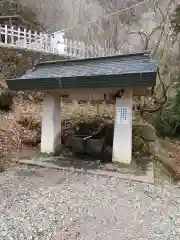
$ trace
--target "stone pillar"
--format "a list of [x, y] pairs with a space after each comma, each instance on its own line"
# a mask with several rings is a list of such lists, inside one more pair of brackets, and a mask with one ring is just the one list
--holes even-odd
[[41, 152], [46, 153], [54, 153], [56, 149], [61, 143], [61, 128], [60, 109], [60, 96], [57, 94], [52, 93], [52, 94], [47, 93], [44, 97], [43, 102], [42, 120], [41, 127]]
[[125, 91], [121, 99], [117, 98], [116, 99], [115, 119], [114, 130], [113, 151], [112, 161], [115, 162], [130, 164], [132, 159], [132, 90], [125, 90]]

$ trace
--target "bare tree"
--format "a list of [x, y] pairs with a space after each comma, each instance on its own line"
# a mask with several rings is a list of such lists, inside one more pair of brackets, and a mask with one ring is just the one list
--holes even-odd
[[170, 0], [167, 6], [163, 7], [158, 2], [154, 2], [154, 6], [151, 10], [151, 20], [150, 18], [147, 25], [147, 21], [142, 21], [138, 23], [136, 29], [139, 25], [139, 29], [135, 31], [129, 32], [129, 34], [132, 34], [139, 35], [140, 39], [140, 42], [144, 51], [145, 50], [151, 49], [152, 51], [152, 56], [153, 58], [156, 54], [159, 48], [162, 44], [162, 42], [167, 41], [167, 39], [170, 35], [169, 25], [168, 27], [169, 22], [170, 10], [174, 0]]
[[157, 83], [157, 87], [153, 89], [151, 97], [142, 97], [136, 101], [136, 105], [139, 110], [141, 115], [142, 115], [146, 112], [152, 113], [157, 111], [161, 109], [167, 103], [168, 95], [171, 91], [174, 83], [176, 79], [177, 71], [177, 61], [176, 63], [177, 56], [174, 52], [178, 50], [173, 43], [171, 37], [170, 18], [172, 11], [172, 5], [176, 2], [173, 0], [169, 0], [166, 6], [162, 6], [155, 2], [153, 13], [154, 13], [155, 25], [150, 28], [146, 27], [141, 24], [139, 30], [136, 32], [131, 32], [131, 34], [135, 34], [139, 35], [140, 39], [142, 45], [144, 50], [151, 49], [151, 56], [157, 59], [159, 64], [158, 73]]
[[36, 16], [37, 21], [41, 23], [45, 27], [45, 31], [48, 33], [53, 33], [51, 32], [59, 31], [63, 28], [67, 27], [68, 23], [70, 27], [70, 25], [73, 24], [73, 21], [76, 22], [76, 19], [73, 19], [75, 15], [73, 14], [74, 10], [73, 9], [72, 0], [66, 0], [68, 1], [62, 0], [37, 0], [39, 1], [34, 0], [28, 1], [30, 0], [18, 0], [18, 1], [21, 6], [31, 10]]
[[1, 15], [6, 15], [8, 13], [13, 11], [14, 9], [15, 11], [16, 5], [16, 0], [1, 0], [0, 3], [0, 15], [3, 16]]

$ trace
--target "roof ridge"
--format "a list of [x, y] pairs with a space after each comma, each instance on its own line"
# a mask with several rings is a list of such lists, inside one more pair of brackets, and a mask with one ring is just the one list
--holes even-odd
[[40, 62], [35, 66], [39, 66], [49, 64], [63, 63], [72, 62], [83, 62], [96, 60], [105, 59], [113, 59], [118, 58], [131, 57], [142, 56], [146, 56], [150, 58], [149, 54], [150, 52], [149, 50], [147, 51], [136, 53], [125, 54], [109, 56], [100, 57], [96, 57], [81, 59], [71, 59], [57, 60], [41, 62]]

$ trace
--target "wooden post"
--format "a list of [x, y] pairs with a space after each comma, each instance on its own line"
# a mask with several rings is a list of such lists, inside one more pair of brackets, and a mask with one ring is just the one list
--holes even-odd
[[11, 38], [11, 44], [14, 44], [14, 28], [15, 27], [11, 26], [11, 35], [10, 40]]
[[36, 48], [37, 44], [37, 32], [35, 30], [34, 35], [34, 44], [35, 42], [34, 47], [36, 50], [37, 46]]
[[7, 25], [5, 25], [5, 44], [9, 43], [8, 42], [8, 36]]
[[69, 42], [70, 54], [71, 56], [72, 54], [72, 40], [70, 38]]
[[104, 54], [106, 57], [107, 53], [107, 41], [105, 39], [105, 45], [104, 50], [105, 48], [104, 52], [105, 50], [105, 54]]
[[18, 34], [17, 38], [18, 46], [20, 43], [20, 28], [18, 28], [17, 36]]
[[32, 46], [30, 45], [32, 40], [30, 39], [32, 38], [31, 34], [31, 30], [29, 30], [28, 35], [28, 47]]
[[77, 57], [77, 42], [75, 40], [74, 45], [74, 56]]
[[85, 58], [85, 47], [84, 42], [80, 43], [82, 44], [82, 58]]
[[98, 51], [99, 55], [98, 57], [101, 57], [101, 47], [99, 43], [98, 47]]
[[90, 57], [93, 57], [94, 53], [93, 55], [93, 46], [91, 44], [90, 51]]
[[64, 39], [65, 49], [64, 50], [67, 55], [68, 52], [68, 48], [67, 39]]
[[24, 35], [23, 33], [24, 37], [24, 46], [26, 49], [27, 45], [27, 33], [25, 28], [24, 31]]
[[39, 36], [40, 36], [40, 46], [42, 50], [43, 48], [43, 36], [42, 31]]
[[97, 110], [97, 116], [100, 116], [100, 102], [98, 100], [96, 104]]

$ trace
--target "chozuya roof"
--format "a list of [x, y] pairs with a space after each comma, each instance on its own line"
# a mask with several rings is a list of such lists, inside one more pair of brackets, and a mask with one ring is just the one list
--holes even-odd
[[15, 79], [7, 80], [8, 87], [12, 90], [44, 90], [62, 88], [111, 88], [134, 87], [149, 87], [154, 86], [156, 82], [157, 66], [155, 61], [151, 59], [147, 53], [139, 53], [133, 54], [112, 56], [96, 58], [67, 60], [47, 62], [38, 63], [35, 68], [31, 70], [26, 72], [23, 76]]

